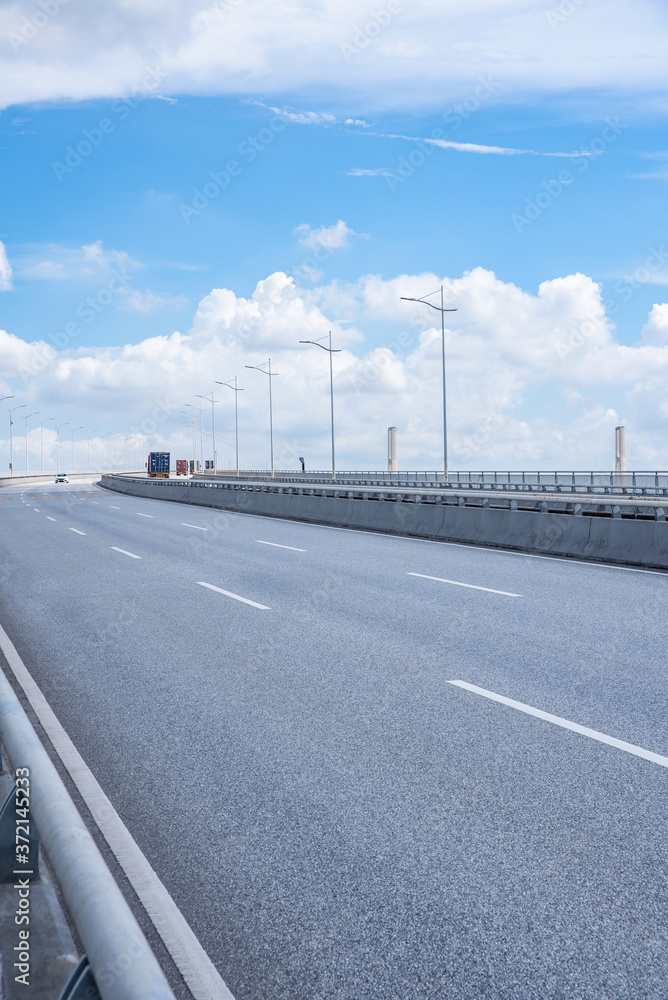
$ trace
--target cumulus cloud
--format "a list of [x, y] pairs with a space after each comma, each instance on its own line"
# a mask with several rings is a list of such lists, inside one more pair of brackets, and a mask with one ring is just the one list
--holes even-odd
[[329, 227], [323, 226], [314, 230], [308, 223], [302, 223], [293, 230], [299, 237], [300, 242], [311, 249], [321, 247], [331, 250], [343, 248], [349, 246], [351, 236], [362, 236], [366, 234], [358, 234], [342, 220]]
[[642, 343], [650, 345], [668, 345], [668, 303], [663, 303], [659, 304], [654, 304], [647, 321], [642, 331]]
[[4, 243], [0, 241], [0, 291], [8, 291], [12, 289], [12, 277], [13, 273], [11, 265], [9, 261]]
[[[281, 271], [261, 280], [250, 297], [241, 297], [229, 288], [214, 288], [198, 305], [190, 329], [115, 348], [68, 348], [57, 352], [48, 341], [29, 344], [8, 333], [0, 332], [0, 352], [10, 391], [43, 412], [60, 414], [74, 422], [141, 437], [142, 446], [164, 446], [188, 456], [190, 435], [180, 413], [195, 394], [208, 392], [214, 381], [239, 376], [243, 390], [239, 402], [242, 463], [249, 469], [268, 466], [267, 380], [243, 366], [264, 364], [269, 356], [278, 375], [273, 387], [277, 467], [296, 468], [298, 455], [305, 455], [309, 468], [327, 468], [329, 433], [329, 368], [324, 353], [298, 343], [331, 334], [339, 353], [334, 355], [336, 436], [341, 468], [383, 468], [387, 426], [397, 426], [401, 467], [438, 469], [441, 458], [441, 349], [439, 316], [418, 303], [401, 302], [401, 295], [423, 296], [443, 284], [447, 302], [459, 310], [450, 315], [447, 336], [448, 408], [452, 468], [611, 468], [615, 425], [626, 423], [629, 464], [649, 468], [666, 467], [668, 404], [668, 306], [655, 304], [638, 346], [621, 345], [604, 307], [599, 285], [583, 273], [543, 281], [535, 294], [500, 279], [479, 267], [456, 278], [427, 273], [398, 275], [388, 280], [371, 274], [349, 283], [335, 282], [303, 291]], [[234, 397], [221, 389], [215, 416], [221, 461], [233, 461]], [[387, 329], [385, 344], [367, 347], [362, 332], [367, 325]]]
[[148, 71], [160, 67], [161, 80], [148, 94], [272, 94], [324, 92], [349, 104], [363, 95], [366, 107], [435, 106], [473, 94], [479, 79], [493, 73], [505, 100], [547, 94], [572, 94], [576, 88], [601, 92], [607, 105], [609, 92], [644, 92], [649, 98], [665, 90], [668, 67], [665, 59], [668, 31], [662, 0], [638, 0], [633, 4], [596, 0], [571, 5], [566, 14], [556, 14], [569, 5], [521, 0], [418, 0], [404, 5], [380, 30], [372, 8], [362, 9], [356, 0], [246, 0], [241, 4], [198, 0], [105, 1], [105, 18], [100, 19], [96, 5], [51, 5], [47, 14], [32, 0], [15, 0], [0, 9], [0, 34], [6, 40], [0, 88], [6, 106], [34, 101], [75, 100], [120, 96], [140, 86]]

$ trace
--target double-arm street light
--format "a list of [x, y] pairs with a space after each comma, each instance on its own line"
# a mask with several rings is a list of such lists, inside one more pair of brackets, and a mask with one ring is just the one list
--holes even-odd
[[72, 438], [72, 472], [74, 473], [76, 472], [75, 451], [75, 447], [74, 436], [75, 432], [80, 429], [84, 429], [82, 424], [80, 427], [75, 428], [71, 430]]
[[271, 478], [274, 478], [274, 461], [273, 438], [273, 422], [272, 399], [272, 389], [271, 378], [279, 374], [271, 371], [271, 359], [269, 358], [267, 363], [268, 369], [265, 371], [264, 365], [260, 366], [250, 366], [246, 365], [245, 367], [250, 369], [257, 370], [269, 377], [269, 400], [270, 422], [270, 441], [271, 463]]
[[231, 388], [235, 393], [235, 438], [236, 460], [236, 476], [239, 477], [239, 451], [238, 428], [238, 392], [244, 389], [237, 387], [237, 375], [234, 378], [234, 386], [229, 382], [222, 382], [216, 381], [216, 383]]
[[89, 428], [87, 432], [88, 455], [88, 459], [87, 463], [89, 472], [91, 471], [90, 458], [90, 434], [93, 433], [93, 434], [99, 432], [95, 428], [92, 432]]
[[107, 432], [102, 434], [100, 439], [102, 444], [102, 468], [101, 472], [105, 470], [106, 463], [106, 459], [105, 438], [110, 437], [113, 432]]
[[57, 435], [57, 467], [56, 472], [58, 473], [60, 472], [59, 449], [59, 432], [61, 427], [65, 426], [70, 422], [66, 421], [56, 427]]
[[335, 455], [334, 432], [334, 415], [333, 392], [333, 376], [332, 353], [341, 353], [340, 349], [333, 349], [331, 345], [331, 330], [327, 335], [329, 339], [329, 347], [325, 346], [321, 342], [325, 337], [315, 341], [307, 340], [299, 340], [300, 343], [317, 345], [329, 353], [330, 383], [330, 398], [331, 420], [331, 441], [332, 463], [332, 478], [335, 479]]
[[27, 422], [29, 418], [40, 413], [40, 411], [34, 411], [30, 414], [24, 415], [25, 429], [25, 441], [26, 463], [25, 467], [26, 469], [26, 476], [28, 476], [29, 472], [28, 440]]
[[[13, 426], [12, 413], [16, 410], [27, 406], [27, 404], [21, 404], [7, 410], [9, 414], [10, 420], [10, 476], [13, 476], [13, 435], [12, 428]], [[5, 397], [8, 398], [14, 398], [12, 397]]]
[[[202, 404], [200, 403], [198, 407], [193, 404], [187, 403], [185, 405], [199, 412], [200, 436], [200, 471], [203, 471], [204, 460], [203, 441], [202, 416]], [[196, 419], [193, 414], [195, 433], [195, 443], [196, 441]], [[197, 454], [195, 454], [195, 472], [197, 472]], [[195, 446], [195, 452], [197, 452], [197, 448]]]
[[[180, 412], [192, 421], [193, 443], [193, 470], [197, 472], [197, 442], [196, 419], [195, 414], [188, 414], [185, 410]], [[192, 407], [192, 404], [186, 404], [184, 405]]]
[[[41, 470], [41, 474], [44, 475], [44, 460], [43, 437], [44, 421], [42, 417], [40, 424], [40, 448]], [[52, 417], [47, 419], [47, 423], [56, 419]]]
[[[0, 397], [0, 402], [5, 400], [8, 399], [14, 398], [14, 396], [13, 395], [9, 395], [4, 397]], [[11, 411], [12, 410], [8, 411], [10, 414], [10, 439], [11, 437]], [[10, 458], [10, 475], [13, 475], [13, 471], [11, 471], [11, 456]]]
[[442, 284], [440, 290], [441, 305], [438, 306], [426, 301], [429, 296], [437, 293], [435, 292], [429, 293], [429, 295], [419, 298], [401, 297], [402, 300], [417, 302], [428, 306], [441, 313], [442, 329], [442, 390], [443, 412], [443, 454], [444, 480], [447, 485], [448, 479], [447, 435], [446, 394], [446, 370], [445, 347], [445, 334], [444, 317], [446, 312], [454, 312], [458, 309], [444, 309], [444, 289]]
[[218, 400], [214, 400], [214, 390], [212, 389], [210, 397], [207, 395], [195, 394], [197, 398], [210, 400], [212, 405], [212, 436], [213, 458], [213, 471], [216, 472], [217, 466], [216, 444], [215, 433], [215, 422], [214, 403], [220, 402]]

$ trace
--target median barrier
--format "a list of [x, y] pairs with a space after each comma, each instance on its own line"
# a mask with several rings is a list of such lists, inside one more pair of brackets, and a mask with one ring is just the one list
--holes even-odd
[[[10, 477], [0, 477], [0, 487], [10, 486], [29, 485], [27, 486], [46, 484], [54, 482], [56, 475], [55, 473], [47, 474], [40, 474], [31, 475], [21, 475]], [[88, 471], [90, 472], [71, 473], [67, 473], [68, 479], [73, 480], [83, 480], [102, 475], [97, 471]]]
[[[362, 499], [359, 490], [329, 489], [330, 495], [317, 495], [325, 491], [305, 488], [301, 493], [279, 485], [154, 481], [106, 475], [101, 478], [101, 486], [117, 492], [154, 499], [168, 500], [235, 512], [281, 518], [409, 536], [636, 566], [668, 569], [668, 528], [661, 509], [645, 508], [655, 516], [645, 518], [621, 517], [619, 507], [611, 508], [612, 516], [601, 516], [595, 505], [586, 517], [580, 504], [571, 504], [571, 512], [550, 512], [547, 502], [534, 503], [537, 509], [520, 509], [516, 499], [509, 500], [505, 509], [471, 503], [470, 494], [449, 492], [447, 498], [429, 496], [429, 503], [416, 493], [368, 494]], [[347, 496], [355, 491], [359, 497]]]

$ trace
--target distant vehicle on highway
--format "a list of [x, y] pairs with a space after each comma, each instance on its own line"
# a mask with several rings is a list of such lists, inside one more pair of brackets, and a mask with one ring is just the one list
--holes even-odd
[[189, 464], [188, 460], [176, 460], [176, 476], [183, 475], [187, 476], [189, 473]]
[[161, 478], [169, 478], [170, 474], [170, 452], [152, 452], [148, 454], [147, 471], [148, 477]]
[[61, 483], [69, 483], [69, 479], [66, 473], [59, 474], [56, 475], [55, 482], [56, 484]]

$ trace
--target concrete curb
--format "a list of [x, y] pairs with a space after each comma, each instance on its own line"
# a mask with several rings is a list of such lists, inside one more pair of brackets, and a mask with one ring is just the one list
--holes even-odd
[[419, 503], [409, 496], [403, 501], [334, 497], [234, 488], [194, 483], [150, 482], [103, 475], [100, 485], [116, 492], [136, 496], [174, 501], [242, 513], [289, 519], [394, 534], [477, 545], [656, 569], [668, 569], [668, 529], [665, 521], [583, 516], [566, 513], [460, 505], [453, 503]]

